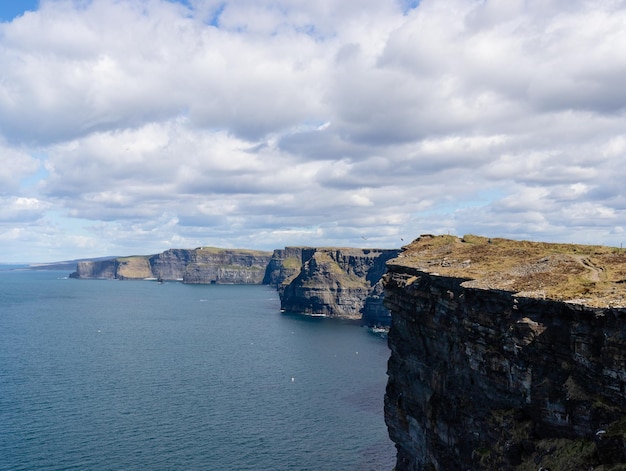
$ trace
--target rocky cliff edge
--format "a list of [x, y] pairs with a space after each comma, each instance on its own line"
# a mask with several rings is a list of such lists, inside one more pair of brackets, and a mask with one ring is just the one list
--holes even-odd
[[626, 288], [626, 256], [618, 248], [514, 241], [476, 237], [422, 236], [404, 249], [402, 255], [389, 262], [385, 282], [385, 303], [393, 315], [388, 339], [391, 350], [388, 371], [389, 378], [385, 400], [385, 419], [398, 452], [396, 470], [478, 470], [482, 469], [553, 470], [626, 469]]

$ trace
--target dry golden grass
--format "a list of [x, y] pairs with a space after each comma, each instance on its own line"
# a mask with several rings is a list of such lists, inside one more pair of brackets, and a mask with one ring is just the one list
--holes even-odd
[[204, 246], [196, 249], [196, 252], [211, 254], [219, 254], [238, 253], [251, 255], [258, 256], [271, 256], [272, 252], [258, 250], [246, 249], [234, 249], [220, 248], [208, 246]]
[[147, 256], [130, 256], [116, 259], [119, 261], [118, 274], [128, 279], [141, 279], [153, 276]]
[[525, 296], [571, 301], [594, 306], [626, 306], [626, 252], [614, 247], [522, 241], [466, 235], [462, 238], [447, 235], [439, 236], [424, 235], [407, 246], [401, 257], [394, 260], [393, 264], [412, 266], [431, 273], [468, 279], [464, 286], [491, 289], [501, 289], [518, 293]]

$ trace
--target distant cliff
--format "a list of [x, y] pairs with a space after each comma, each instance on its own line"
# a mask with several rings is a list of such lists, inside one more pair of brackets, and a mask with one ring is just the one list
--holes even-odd
[[367, 324], [386, 324], [390, 322], [389, 312], [383, 305], [383, 293], [381, 279], [386, 270], [385, 262], [398, 255], [399, 250], [338, 248], [288, 247], [283, 250], [276, 250], [268, 266], [265, 282], [277, 286], [281, 301], [281, 308], [286, 311], [314, 315], [352, 319], [362, 319]]
[[352, 319], [362, 319], [366, 325], [390, 325], [390, 314], [383, 304], [384, 293], [381, 279], [386, 270], [386, 261], [397, 256], [400, 250], [338, 248], [288, 247], [276, 250], [272, 253], [240, 249], [223, 249], [204, 247], [195, 249], [171, 249], [157, 255], [121, 257], [105, 260], [79, 262], [72, 278], [145, 279], [180, 280], [185, 283], [204, 284], [210, 283], [251, 284], [266, 284], [275, 286], [279, 293], [282, 309], [289, 312]]
[[275, 249], [267, 267], [263, 283], [276, 286], [279, 290], [288, 284], [300, 273], [304, 261], [308, 261], [316, 251], [316, 248], [306, 247], [287, 247], [283, 249]]
[[271, 257], [271, 253], [267, 252], [239, 249], [221, 249], [209, 247], [202, 247], [195, 249], [175, 249], [151, 256], [140, 256], [122, 257], [109, 260], [78, 263], [76, 272], [72, 277], [81, 278], [145, 279], [181, 280], [185, 283], [198, 284], [261, 284], [265, 275], [265, 271]]
[[413, 242], [401, 256], [389, 262], [385, 282], [385, 303], [392, 313], [392, 324], [388, 339], [391, 350], [384, 416], [398, 451], [396, 470], [477, 470], [486, 469], [551, 470], [626, 469], [626, 255], [614, 248], [509, 241], [501, 239], [440, 237], [425, 236]]

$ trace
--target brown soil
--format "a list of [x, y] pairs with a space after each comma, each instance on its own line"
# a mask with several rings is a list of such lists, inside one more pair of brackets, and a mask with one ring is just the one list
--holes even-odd
[[462, 286], [486, 289], [500, 289], [514, 292], [521, 296], [544, 298], [574, 302], [597, 307], [626, 307], [626, 252], [614, 247], [522, 241], [467, 235], [463, 237], [423, 235], [404, 248], [404, 252], [389, 264], [414, 267], [430, 273], [467, 279]]

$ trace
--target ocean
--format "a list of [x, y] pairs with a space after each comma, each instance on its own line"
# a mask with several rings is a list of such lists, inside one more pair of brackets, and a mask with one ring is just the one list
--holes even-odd
[[395, 451], [384, 424], [383, 401], [389, 352], [386, 341], [349, 322], [281, 313], [277, 292], [269, 286], [195, 285], [170, 282], [91, 280], [69, 280], [65, 271], [0, 270], [0, 470], [278, 470], [390, 471], [395, 463]]

